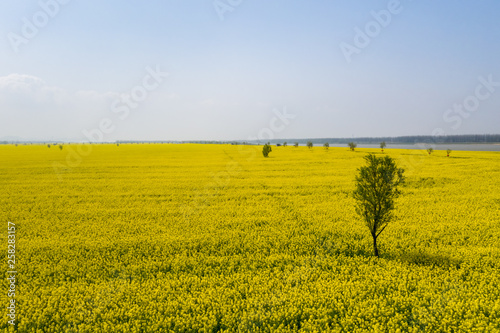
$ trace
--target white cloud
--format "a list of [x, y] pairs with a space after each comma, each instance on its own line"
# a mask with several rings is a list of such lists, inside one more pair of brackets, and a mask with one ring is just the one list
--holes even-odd
[[0, 90], [10, 89], [10, 91], [15, 92], [25, 90], [32, 87], [43, 87], [47, 84], [41, 79], [34, 76], [19, 74], [11, 74], [4, 77], [0, 77]]
[[60, 93], [59, 89], [54, 87], [50, 87], [40, 78], [28, 75], [16, 74], [12, 74], [5, 77], [0, 77], [0, 101], [7, 102], [14, 102], [20, 99], [25, 103], [30, 101], [38, 103], [42, 102], [47, 102], [54, 99], [55, 95]]
[[82, 91], [70, 92], [63, 88], [48, 85], [43, 79], [34, 76], [21, 74], [11, 74], [0, 78], [0, 137], [7, 136], [16, 136], [28, 139], [47, 138], [80, 138], [82, 128], [101, 118], [109, 112], [112, 101], [119, 97], [119, 93], [113, 92]]

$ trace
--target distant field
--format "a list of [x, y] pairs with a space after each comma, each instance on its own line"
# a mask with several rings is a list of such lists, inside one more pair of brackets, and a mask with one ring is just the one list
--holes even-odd
[[[221, 145], [117, 145], [67, 146], [0, 146], [0, 215], [4, 254], [1, 269], [7, 273], [7, 221], [16, 223], [17, 312], [18, 332], [294, 332], [350, 332], [373, 331], [410, 332], [500, 332], [500, 152], [453, 151], [449, 157], [441, 150], [429, 155], [421, 151], [385, 149], [406, 170], [407, 182], [397, 203], [397, 219], [379, 238], [381, 259], [374, 259], [369, 231], [355, 214], [352, 196], [356, 169], [363, 165], [366, 152], [381, 154], [380, 149], [358, 148], [354, 153], [345, 148], [274, 147], [268, 159], [262, 158], [261, 147]], [[8, 282], [3, 279], [0, 301], [6, 314]], [[10, 331], [5, 314], [0, 330]]]

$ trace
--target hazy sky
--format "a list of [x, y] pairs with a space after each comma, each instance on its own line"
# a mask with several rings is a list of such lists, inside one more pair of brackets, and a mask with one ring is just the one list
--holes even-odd
[[220, 139], [332, 137], [491, 133], [500, 133], [500, 2], [496, 0], [472, 1], [431, 0], [367, 1], [173, 0], [128, 1], [66, 0], [17, 1], [4, 0], [0, 7], [0, 138], [95, 140], [113, 141], [118, 139], [159, 140]]

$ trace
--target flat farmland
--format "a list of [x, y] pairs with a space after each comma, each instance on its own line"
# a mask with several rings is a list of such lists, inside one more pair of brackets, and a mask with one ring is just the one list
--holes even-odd
[[[0, 145], [0, 219], [4, 225], [0, 234], [7, 244], [7, 222], [16, 224], [16, 319], [18, 332], [358, 332], [371, 331], [414, 332], [500, 332], [500, 153], [463, 151], [426, 153], [418, 150], [375, 149], [359, 148], [352, 152], [345, 148], [272, 147], [269, 159], [262, 156], [262, 146], [171, 144], [123, 144], [117, 145], [54, 146], [36, 145]], [[379, 237], [380, 259], [373, 256], [371, 234], [355, 212], [354, 178], [367, 153], [392, 156], [405, 171], [406, 181], [396, 202], [396, 218]], [[7, 307], [9, 282], [4, 278], [0, 301]], [[1, 269], [7, 273], [7, 248], [5, 244]], [[6, 319], [0, 323], [2, 331], [13, 331]]]

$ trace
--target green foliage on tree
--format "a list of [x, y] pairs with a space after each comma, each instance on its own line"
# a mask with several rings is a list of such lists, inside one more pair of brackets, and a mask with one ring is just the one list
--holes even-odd
[[327, 151], [329, 147], [329, 143], [327, 142], [323, 144], [323, 146]]
[[352, 152], [353, 151], [354, 151], [357, 146], [358, 145], [354, 142], [350, 142], [349, 141], [348, 146]]
[[63, 145], [59, 145], [60, 150], [64, 149], [63, 148]]
[[297, 142], [296, 143], [295, 141], [294, 146], [296, 149], [299, 145], [299, 143]]
[[287, 147], [287, 143], [286, 140], [283, 144], [283, 147]]
[[383, 153], [385, 146], [386, 148], [386, 142], [384, 141], [380, 143], [380, 147]]
[[428, 148], [427, 151], [429, 155], [431, 155], [433, 151], [433, 148]]
[[307, 143], [307, 147], [311, 149], [313, 146], [313, 145], [312, 141], [308, 141]]
[[393, 219], [394, 201], [399, 195], [398, 186], [404, 182], [404, 170], [397, 167], [396, 162], [388, 156], [377, 158], [374, 154], [370, 154], [365, 157], [367, 165], [358, 169], [358, 174], [355, 179], [356, 185], [353, 196], [357, 203], [356, 208], [357, 213], [363, 218], [365, 223], [369, 229], [373, 239], [374, 255], [378, 257], [379, 253], [377, 246], [377, 239], [389, 223]]
[[451, 149], [447, 149], [447, 157], [449, 157], [451, 152], [453, 151]]
[[262, 154], [263, 152], [263, 156], [267, 158], [269, 154], [272, 150], [271, 145], [269, 144], [265, 144], [263, 147]]

